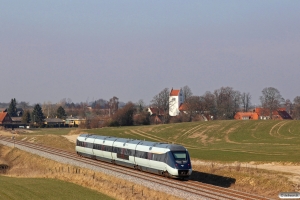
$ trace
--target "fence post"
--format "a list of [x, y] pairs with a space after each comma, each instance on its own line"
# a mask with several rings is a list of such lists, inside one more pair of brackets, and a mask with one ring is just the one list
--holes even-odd
[[132, 195], [133, 193], [134, 185], [132, 185]]

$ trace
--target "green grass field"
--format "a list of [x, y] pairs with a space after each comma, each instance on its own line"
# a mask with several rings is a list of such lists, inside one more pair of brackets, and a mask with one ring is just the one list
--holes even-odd
[[300, 162], [300, 121], [293, 120], [275, 121], [277, 120], [260, 121], [245, 121], [227, 120], [225, 121], [218, 121], [198, 122], [143, 126], [128, 127], [106, 128], [87, 130], [85, 132], [102, 135], [145, 140], [175, 143], [184, 145], [189, 151], [192, 158], [204, 160], [227, 161], [237, 161], [244, 162], [248, 161], [277, 162]]
[[88, 200], [93, 199], [109, 200], [114, 199], [107, 196], [92, 190], [79, 186], [75, 184], [58, 180], [51, 179], [33, 178], [14, 178], [10, 177], [0, 176], [0, 199], [7, 199], [5, 200], [14, 199], [31, 200], [50, 199], [75, 200], [73, 199], [79, 200], [84, 199]]
[[[245, 162], [253, 161], [264, 162], [300, 162], [300, 120], [259, 120], [255, 121], [219, 120], [214, 121], [181, 123], [145, 126], [115, 127], [109, 127], [97, 129], [83, 130], [85, 132], [94, 134], [144, 140], [164, 142], [181, 144], [189, 150], [192, 158], [203, 160], [219, 161], [230, 162], [234, 161]], [[75, 133], [80, 133], [77, 128], [46, 129], [32, 129], [30, 133], [23, 134], [20, 138], [24, 138], [27, 136], [45, 136], [38, 138], [38, 142], [53, 145], [58, 148], [60, 141], [59, 136], [66, 135], [71, 131]], [[67, 150], [73, 151], [74, 147], [70, 145]], [[50, 137], [49, 135], [57, 136], [59, 138]], [[63, 140], [66, 141], [65, 137]]]

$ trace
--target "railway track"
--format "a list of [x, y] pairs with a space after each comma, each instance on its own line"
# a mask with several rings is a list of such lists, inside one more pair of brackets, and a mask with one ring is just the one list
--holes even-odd
[[187, 181], [181, 181], [164, 177], [157, 175], [144, 172], [104, 162], [90, 159], [78, 156], [75, 152], [73, 153], [59, 149], [32, 143], [22, 141], [14, 140], [9, 137], [0, 136], [0, 142], [5, 145], [11, 146], [15, 146], [21, 149], [26, 151], [26, 148], [32, 149], [40, 152], [57, 156], [61, 157], [66, 161], [70, 160], [79, 162], [83, 164], [101, 169], [112, 171], [119, 174], [125, 175], [149, 182], [152, 184], [157, 184], [161, 186], [167, 187], [176, 192], [183, 193], [190, 195], [190, 199], [219, 199], [238, 200], [242, 199], [249, 200], [255, 200], [259, 199], [263, 200], [268, 198], [227, 188], [224, 188], [191, 180]]

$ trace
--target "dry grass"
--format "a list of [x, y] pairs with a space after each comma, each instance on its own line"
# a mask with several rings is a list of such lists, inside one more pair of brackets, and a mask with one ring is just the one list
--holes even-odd
[[299, 191], [298, 186], [289, 181], [286, 173], [282, 173], [259, 169], [251, 167], [242, 167], [241, 163], [227, 164], [212, 162], [211, 163], [207, 162], [206, 164], [201, 164], [193, 165], [193, 170], [202, 173], [194, 173], [191, 178], [199, 181], [221, 186], [228, 187], [238, 190], [260, 195], [273, 198], [278, 198], [278, 193], [283, 192]]
[[78, 128], [76, 129], [74, 129], [69, 132], [68, 135], [78, 135], [84, 132], [82, 129]]
[[158, 191], [152, 190], [146, 187], [108, 175], [90, 170], [60, 163], [35, 155], [22, 151], [16, 148], [13, 149], [5, 146], [0, 146], [0, 162], [4, 162], [9, 165], [10, 169], [5, 172], [5, 176], [19, 177], [42, 178], [47, 178], [58, 179], [74, 183], [97, 191], [117, 199], [152, 199], [156, 200], [163, 199], [178, 200], [180, 198]]

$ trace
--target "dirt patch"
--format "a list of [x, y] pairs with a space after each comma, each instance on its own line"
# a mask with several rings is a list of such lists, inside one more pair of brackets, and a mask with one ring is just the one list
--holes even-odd
[[237, 129], [235, 128], [230, 128], [229, 130], [224, 133], [228, 134], [231, 133]]
[[76, 130], [72, 130], [67, 134], [70, 135], [78, 135], [84, 132], [80, 129], [74, 129]]
[[33, 132], [33, 131], [26, 129], [16, 129], [12, 130], [0, 130], [0, 136], [11, 136], [24, 134]]
[[190, 129], [180, 136], [182, 137], [187, 134], [188, 134], [192, 133], [196, 131], [202, 126], [204, 125], [202, 124], [199, 125]]
[[9, 131], [0, 130], [0, 136], [12, 136], [16, 133], [15, 132]]
[[[299, 184], [300, 186], [300, 164], [284, 163], [278, 163], [276, 162], [259, 164], [255, 164], [255, 162], [244, 163], [240, 163], [234, 162], [236, 163], [224, 164], [224, 166], [229, 166], [236, 167], [234, 166], [240, 165], [240, 167], [257, 169], [261, 169], [273, 171], [277, 172], [286, 173], [284, 176], [288, 177], [290, 181], [296, 184]], [[192, 163], [194, 165], [211, 165], [212, 162], [206, 161], [193, 160]], [[221, 165], [223, 164], [218, 164]]]
[[[272, 162], [274, 163], [259, 164], [243, 163], [242, 166], [246, 166], [255, 167], [262, 169], [270, 170], [275, 171], [287, 173], [291, 173], [297, 175], [295, 176], [300, 176], [300, 166], [298, 163], [297, 165], [293, 164], [283, 164]], [[300, 183], [299, 181], [298, 183]]]
[[202, 131], [201, 133], [193, 133], [193, 134], [188, 136], [188, 138], [200, 138], [201, 143], [205, 145], [208, 143], [208, 137], [205, 133], [204, 135]]
[[273, 137], [278, 137], [275, 135], [277, 132], [276, 130], [274, 134], [273, 132], [273, 128], [274, 130], [278, 125], [280, 129], [281, 125], [287, 123], [284, 121], [280, 121], [282, 122], [279, 122], [274, 125], [273, 126], [270, 130], [269, 133], [269, 135]]
[[75, 135], [63, 135], [63, 137], [67, 138], [70, 142], [75, 143], [77, 139], [77, 137], [81, 134], [77, 134]]

